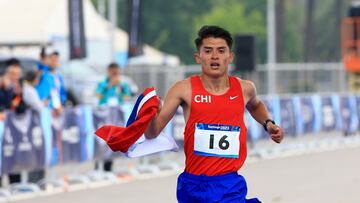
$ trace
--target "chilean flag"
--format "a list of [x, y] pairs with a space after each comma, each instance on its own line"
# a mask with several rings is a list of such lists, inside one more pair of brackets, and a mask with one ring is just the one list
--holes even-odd
[[158, 97], [154, 88], [146, 88], [142, 94], [138, 96], [137, 100], [131, 114], [125, 127], [110, 125], [105, 125], [99, 128], [95, 133], [98, 136], [104, 140], [113, 151], [120, 151], [131, 157], [136, 157], [154, 153], [167, 150], [177, 151], [178, 147], [175, 141], [171, 135], [162, 132], [156, 139], [145, 139], [144, 133], [152, 120], [156, 115], [159, 108], [160, 100]]

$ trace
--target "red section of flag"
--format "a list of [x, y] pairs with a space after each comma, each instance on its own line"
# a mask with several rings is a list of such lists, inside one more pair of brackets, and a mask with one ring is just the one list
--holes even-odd
[[[127, 127], [116, 126], [112, 125], [105, 125], [99, 128], [95, 133], [98, 136], [104, 140], [113, 151], [120, 151], [124, 153], [128, 151], [129, 147], [132, 145], [143, 135], [152, 119], [155, 117], [159, 108], [159, 103], [160, 101], [156, 95], [150, 99], [144, 104], [139, 112], [137, 117], [138, 119], [133, 123]], [[144, 91], [144, 95], [154, 89], [152, 88], [148, 88]]]

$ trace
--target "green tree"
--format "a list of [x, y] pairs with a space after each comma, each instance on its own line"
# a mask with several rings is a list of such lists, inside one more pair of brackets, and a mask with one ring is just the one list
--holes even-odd
[[318, 52], [318, 56], [317, 61], [330, 62], [336, 62], [340, 61], [340, 55], [341, 51], [340, 44], [341, 20], [344, 12], [343, 7], [343, 2], [338, 0], [334, 0], [322, 5], [317, 11], [316, 22], [318, 29], [315, 29], [316, 34], [317, 38], [316, 42], [316, 51]]
[[304, 46], [303, 39], [303, 28], [305, 16], [305, 1], [290, 0], [293, 2], [287, 2], [285, 10], [286, 10], [286, 16], [284, 19], [284, 28], [283, 26], [284, 34], [283, 45], [282, 58], [281, 62], [303, 62], [303, 50]]
[[144, 42], [149, 44], [165, 52], [177, 55], [179, 56], [183, 63], [191, 64], [194, 63], [193, 54], [193, 45], [188, 43], [193, 35], [193, 22], [196, 17], [205, 13], [212, 8], [213, 1], [202, 1], [184, 0], [180, 1], [176, 0], [169, 0], [165, 1], [161, 0], [155, 0], [147, 1], [143, 0], [143, 24], [142, 22], [143, 33], [142, 33]]
[[[194, 63], [193, 56], [193, 50], [192, 45], [189, 45], [188, 41], [193, 35], [193, 25], [194, 17], [201, 15], [211, 9], [213, 4], [213, 0], [200, 1], [186, 0], [179, 1], [177, 0], [150, 0], [152, 1], [142, 0], [142, 10], [141, 17], [142, 19], [140, 31], [140, 37], [143, 43], [146, 43], [164, 52], [179, 56], [182, 62], [187, 63]], [[129, 0], [117, 0], [118, 9], [118, 16], [117, 23], [119, 27], [127, 31], [128, 27], [127, 23], [128, 19], [128, 4]], [[92, 0], [93, 4], [97, 7], [97, 0]]]
[[258, 57], [258, 62], [264, 62], [266, 59], [266, 27], [264, 15], [260, 10], [256, 9], [248, 9], [247, 4], [240, 1], [232, 0], [226, 0], [224, 1], [218, 1], [214, 7], [209, 12], [205, 14], [195, 18], [194, 27], [193, 37], [190, 39], [194, 39], [196, 35], [196, 31], [203, 25], [217, 25], [223, 27], [231, 32], [233, 35], [238, 34], [254, 34], [256, 37], [257, 53]]
[[283, 0], [277, 0], [275, 3], [275, 15], [276, 21], [276, 62], [282, 62], [284, 53], [283, 40], [284, 42], [284, 16], [286, 15], [285, 10], [286, 2]]
[[315, 50], [315, 45], [316, 39], [314, 30], [315, 28], [315, 22], [314, 18], [316, 10], [316, 4], [315, 0], [307, 0], [306, 9], [306, 15], [304, 33], [304, 45], [305, 43], [304, 52], [304, 58], [305, 62], [312, 62], [316, 61], [316, 59], [319, 53], [318, 54]]
[[[120, 28], [124, 30], [126, 30], [127, 11], [127, 0], [117, 0], [117, 26]], [[109, 2], [108, 0], [104, 0], [105, 6], [105, 18], [108, 18], [109, 11], [108, 10]], [[91, 1], [97, 10], [99, 9], [98, 6], [98, 0], [91, 0]]]

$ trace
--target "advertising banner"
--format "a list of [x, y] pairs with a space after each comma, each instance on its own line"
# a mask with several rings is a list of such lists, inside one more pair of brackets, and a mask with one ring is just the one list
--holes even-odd
[[2, 174], [6, 174], [10, 173], [19, 172], [25, 170], [31, 170], [44, 168], [45, 162], [45, 152], [43, 131], [41, 125], [40, 115], [33, 111], [29, 110], [22, 114], [17, 114], [14, 112], [7, 112], [6, 117], [4, 124], [1, 149], [1, 168]]

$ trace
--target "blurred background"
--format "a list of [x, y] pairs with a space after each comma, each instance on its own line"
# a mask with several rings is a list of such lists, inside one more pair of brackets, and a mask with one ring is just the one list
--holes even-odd
[[254, 0], [250, 1], [228, 0], [219, 1], [169, 0], [0, 0], [0, 102], [1, 178], [0, 201], [7, 202], [76, 202], [83, 199], [89, 202], [101, 202], [105, 197], [107, 202], [176, 202], [176, 177], [184, 168], [184, 159], [182, 150], [184, 122], [180, 108], [165, 131], [174, 137], [180, 147], [180, 152], [166, 152], [140, 158], [128, 158], [119, 153], [112, 153], [103, 142], [94, 136], [93, 131], [103, 124], [125, 125], [137, 95], [147, 87], [154, 86], [159, 96], [164, 97], [168, 89], [177, 81], [201, 72], [201, 67], [195, 63], [193, 56], [196, 50], [194, 42], [197, 32], [203, 25], [218, 25], [230, 31], [235, 41], [233, 48], [236, 58], [229, 71], [233, 75], [253, 81], [256, 85], [258, 93], [269, 109], [275, 121], [284, 128], [286, 135], [284, 143], [277, 145], [270, 141], [260, 125], [246, 113], [248, 133], [248, 161], [239, 172], [248, 178], [249, 196], [257, 196], [265, 202], [299, 203], [304, 202], [327, 202], [331, 203], [360, 202], [360, 162], [360, 123], [360, 1], [344, 0]]

